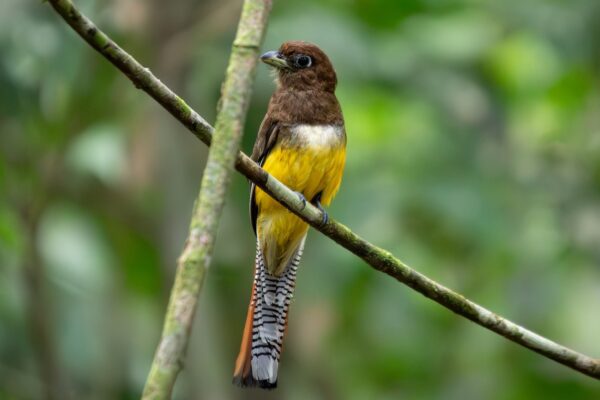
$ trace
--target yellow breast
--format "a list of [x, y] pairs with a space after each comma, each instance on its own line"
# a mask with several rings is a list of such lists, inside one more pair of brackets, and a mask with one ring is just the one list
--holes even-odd
[[[267, 172], [292, 189], [302, 193], [309, 202], [320, 192], [322, 192], [321, 203], [326, 206], [330, 204], [340, 186], [345, 162], [345, 135], [342, 127], [328, 125], [324, 126], [296, 125], [284, 137], [279, 140], [264, 162], [263, 167]], [[300, 219], [286, 209], [257, 187], [254, 198], [258, 207], [257, 233], [269, 271], [273, 273], [280, 273], [286, 262], [307, 232], [308, 226]]]

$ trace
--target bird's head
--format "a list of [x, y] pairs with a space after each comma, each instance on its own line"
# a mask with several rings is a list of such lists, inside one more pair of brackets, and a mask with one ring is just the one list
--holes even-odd
[[313, 44], [300, 41], [289, 41], [283, 43], [279, 49], [275, 51], [269, 51], [261, 56], [261, 60], [265, 63], [273, 67], [277, 70], [277, 76], [279, 84], [284, 88], [288, 88], [296, 90], [321, 90], [334, 92], [337, 82], [335, 71], [328, 57], [320, 48]]

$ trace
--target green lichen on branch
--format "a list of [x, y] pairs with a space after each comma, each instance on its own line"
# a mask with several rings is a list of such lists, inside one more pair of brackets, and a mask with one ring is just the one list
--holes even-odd
[[[210, 265], [218, 226], [235, 161], [238, 154], [254, 76], [258, 55], [271, 5], [269, 0], [245, 0], [235, 40], [252, 40], [251, 47], [241, 47], [233, 46], [222, 91], [215, 129], [206, 166], [203, 175], [200, 192], [194, 208], [190, 224], [190, 231], [178, 263], [176, 275], [164, 323], [163, 334], [155, 355], [142, 397], [144, 400], [169, 399], [177, 376], [181, 370], [199, 294], [207, 271]], [[175, 95], [173, 103], [178, 115], [188, 120], [194, 113], [183, 100]]]
[[202, 141], [206, 144], [210, 144], [211, 136], [213, 132], [212, 126], [191, 109], [184, 101], [153, 75], [149, 69], [144, 67], [128, 53], [119, 46], [107, 35], [95, 26], [95, 24], [79, 11], [70, 0], [49, 0], [50, 4], [81, 37], [92, 47], [100, 53], [131, 80], [135, 87], [144, 91], [152, 97], [177, 119], [187, 127]]
[[[325, 225], [321, 225], [322, 217], [321, 212], [309, 203], [303, 206], [294, 192], [269, 175], [243, 153], [237, 152], [235, 168], [254, 183], [282, 204], [305, 220], [317, 229], [362, 259], [373, 268], [390, 276], [454, 312], [543, 356], [563, 364], [595, 379], [600, 379], [600, 360], [574, 351], [526, 329], [484, 308], [417, 272], [385, 250], [378, 248], [354, 233], [347, 227], [331, 219]], [[84, 39], [130, 78], [136, 86], [140, 87], [156, 100], [205, 144], [210, 144], [213, 128], [167, 87], [107, 37], [105, 43], [112, 43], [107, 49], [97, 47], [100, 39], [90, 39], [86, 33], [105, 34], [88, 29], [96, 26], [73, 8], [69, 0], [48, 0], [57, 11]], [[178, 304], [174, 319], [167, 319], [165, 329], [168, 340], [161, 342], [166, 356], [159, 362], [164, 363], [175, 362], [167, 356], [177, 351], [180, 332], [175, 329], [179, 320], [192, 312], [184, 295]], [[233, 48], [241, 52], [258, 50], [258, 46], [247, 40], [252, 37], [239, 30], [238, 34], [245, 39], [236, 38]], [[187, 294], [198, 288], [186, 285], [189, 280], [184, 273], [180, 282], [176, 280], [175, 289]], [[255, 16], [255, 2], [246, 2], [243, 14]], [[192, 264], [201, 264], [202, 253], [187, 255]], [[162, 385], [170, 379], [168, 374], [156, 374], [157, 385]], [[76, 18], [70, 19], [71, 11]], [[192, 220], [192, 227], [197, 227]]]

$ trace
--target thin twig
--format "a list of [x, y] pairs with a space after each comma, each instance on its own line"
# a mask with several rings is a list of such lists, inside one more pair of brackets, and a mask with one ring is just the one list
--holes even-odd
[[[394, 278], [443, 306], [489, 330], [555, 361], [596, 379], [600, 379], [600, 360], [574, 351], [526, 329], [482, 307], [414, 270], [387, 251], [372, 244], [355, 234], [349, 228], [331, 219], [325, 226], [319, 226], [322, 219], [321, 212], [309, 203], [304, 207], [294, 192], [269, 175], [243, 153], [237, 153], [236, 169], [282, 204], [323, 233], [365, 261], [375, 269]], [[83, 38], [127, 75], [137, 87], [141, 87], [205, 143], [209, 145], [212, 128], [194, 111], [128, 54], [118, 47], [88, 19], [84, 17], [66, 0], [48, 0], [52, 5]], [[112, 43], [107, 52], [97, 42]]]

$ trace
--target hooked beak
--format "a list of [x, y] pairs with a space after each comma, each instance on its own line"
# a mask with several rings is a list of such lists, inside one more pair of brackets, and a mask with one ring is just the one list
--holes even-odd
[[286, 69], [290, 68], [285, 58], [282, 54], [277, 51], [270, 51], [263, 54], [260, 58], [264, 63], [274, 67], [278, 69]]

